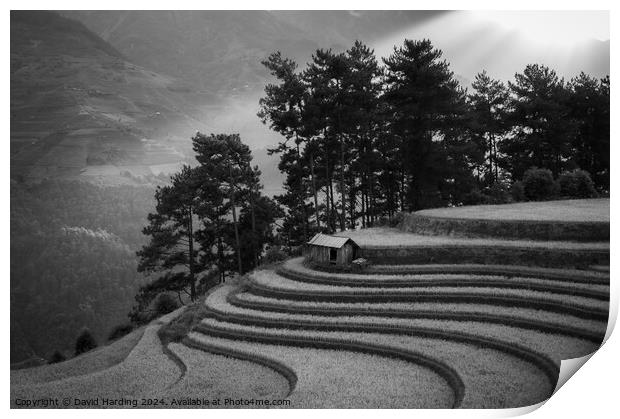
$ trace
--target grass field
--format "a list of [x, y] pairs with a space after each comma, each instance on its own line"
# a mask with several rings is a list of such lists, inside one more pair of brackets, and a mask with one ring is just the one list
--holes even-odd
[[[533, 404], [542, 401], [550, 391], [549, 384], [544, 374], [533, 365], [518, 358], [496, 350], [485, 348], [478, 348], [472, 345], [442, 340], [408, 336], [384, 335], [369, 333], [298, 331], [293, 331], [286, 329], [271, 329], [220, 322], [206, 318], [202, 323], [215, 327], [223, 327], [230, 331], [253, 333], [269, 337], [301, 337], [313, 342], [322, 339], [333, 339], [340, 342], [358, 342], [417, 353], [450, 366], [456, 371], [465, 384], [466, 391], [461, 406], [466, 407], [494, 408], [499, 407], [513, 407]], [[364, 369], [357, 364], [352, 368], [342, 368], [344, 364], [336, 364], [331, 367], [341, 371], [341, 378]], [[373, 386], [372, 393], [382, 395], [381, 400], [390, 397], [386, 386]], [[343, 390], [356, 381], [346, 379], [341, 381]], [[390, 369], [388, 376], [399, 371]], [[391, 403], [401, 403], [402, 401], [395, 399]]]
[[292, 347], [281, 345], [273, 345], [225, 339], [194, 333], [190, 338], [212, 344], [216, 344], [275, 359], [288, 365], [296, 371], [298, 381], [292, 394], [286, 398], [291, 400], [290, 408], [449, 408], [453, 402], [451, 390], [442, 378], [426, 368], [399, 360], [373, 355], [356, 353], [340, 350], [332, 350]]
[[61, 363], [51, 364], [29, 369], [11, 371], [11, 382], [20, 385], [54, 381], [74, 376], [88, 374], [109, 368], [121, 362], [126, 358], [143, 336], [144, 328], [140, 328], [107, 345], [99, 347], [93, 350]]
[[[170, 343], [169, 349], [178, 356], [187, 367], [187, 371], [179, 381], [162, 393], [162, 397], [167, 399], [202, 398], [213, 400], [218, 399], [270, 399], [285, 398], [289, 389], [287, 380], [276, 372], [270, 369], [252, 362], [232, 358], [220, 355], [216, 355], [200, 350], [194, 349], [178, 343]], [[218, 407], [236, 407], [247, 408], [247, 406], [227, 406]], [[175, 405], [175, 407], [186, 408], [187, 406]], [[206, 406], [189, 406], [202, 408]]]
[[577, 222], [610, 222], [610, 200], [606, 198], [596, 199], [563, 200], [540, 202], [529, 202], [499, 205], [485, 205], [430, 209], [419, 211], [416, 214], [432, 217], [461, 218], [468, 219], [544, 221]]
[[420, 235], [469, 238], [500, 239], [515, 241], [523, 241], [532, 240], [546, 242], [608, 242], [610, 237], [610, 203], [608, 198], [596, 199], [565, 200], [493, 205], [486, 205], [428, 209], [411, 213], [402, 213], [398, 223], [398, 228], [403, 231]]
[[565, 241], [555, 241], [551, 242], [532, 240], [512, 240], [493, 238], [465, 238], [416, 234], [403, 231], [397, 228], [378, 227], [359, 230], [351, 230], [333, 233], [337, 236], [349, 237], [362, 247], [394, 247], [441, 246], [494, 247], [510, 247], [564, 249], [578, 250], [587, 249], [605, 250], [609, 248], [609, 243], [604, 242], [584, 243]]
[[[58, 407], [79, 407], [72, 404], [74, 399], [97, 399], [102, 397], [113, 398], [131, 398], [152, 397], [162, 392], [181, 377], [181, 372], [176, 363], [165, 354], [157, 334], [160, 324], [170, 320], [170, 314], [147, 326], [141, 339], [122, 362], [105, 369], [93, 372], [85, 370], [80, 374], [52, 381], [34, 382], [22, 376], [22, 380], [11, 379], [10, 395], [12, 406], [20, 400], [35, 400], [43, 398], [56, 398], [60, 400], [67, 399], [71, 401], [69, 406]], [[36, 373], [37, 368], [24, 370], [24, 373]], [[59, 368], [63, 367], [65, 363], [60, 363]]]
[[[387, 327], [391, 325], [419, 327], [435, 330], [463, 332], [485, 337], [495, 338], [516, 344], [524, 344], [541, 353], [545, 353], [559, 364], [559, 360], [566, 358], [571, 358], [584, 355], [597, 349], [594, 343], [571, 337], [551, 334], [533, 330], [525, 330], [510, 325], [492, 324], [481, 322], [446, 320], [423, 319], [417, 318], [403, 319], [375, 316], [341, 316], [337, 317], [320, 315], [294, 314], [254, 310], [236, 307], [226, 301], [226, 292], [231, 290], [223, 289], [219, 292], [211, 295], [208, 302], [209, 306], [222, 312], [227, 313], [240, 314], [255, 319], [284, 320], [293, 320], [305, 322], [309, 324], [319, 321], [324, 323], [343, 324], [366, 324], [383, 325]], [[592, 329], [601, 326], [595, 322], [579, 319], [572, 319], [572, 324], [581, 323], [582, 327]], [[512, 313], [517, 316], [522, 316], [534, 310], [512, 308]], [[537, 319], [545, 318], [548, 322], [555, 314], [537, 311]], [[438, 311], [449, 311], [448, 307], [436, 304], [431, 307]], [[393, 303], [382, 306], [388, 308], [395, 308], [398, 304]], [[500, 311], [504, 314], [511, 314], [511, 309]], [[402, 304], [402, 307], [412, 308], [412, 304]], [[288, 301], [281, 304], [294, 305], [294, 302]], [[555, 319], [564, 320], [562, 316], [555, 315]], [[480, 306], [476, 304], [475, 309], [480, 311]]]

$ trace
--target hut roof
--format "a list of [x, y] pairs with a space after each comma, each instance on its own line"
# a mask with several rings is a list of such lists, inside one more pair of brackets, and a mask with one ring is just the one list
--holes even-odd
[[346, 237], [338, 237], [317, 233], [308, 243], [309, 245], [313, 245], [325, 247], [336, 248], [340, 248], [350, 241], [352, 243], [356, 246], [358, 245], [350, 238]]

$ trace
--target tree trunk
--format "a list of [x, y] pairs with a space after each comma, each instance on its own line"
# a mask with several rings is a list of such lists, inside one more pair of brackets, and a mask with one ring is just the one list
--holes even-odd
[[252, 234], [252, 248], [254, 263], [254, 268], [258, 267], [259, 262], [258, 261], [257, 238], [256, 226], [255, 209], [255, 202], [254, 185], [252, 184], [250, 188], [250, 202], [251, 212]]
[[367, 227], [372, 227], [373, 223], [372, 222], [372, 210], [370, 204], [370, 191], [367, 186], [367, 192], [365, 197], [366, 217], [367, 221], [366, 222]]
[[315, 215], [316, 219], [317, 229], [320, 230], [320, 222], [319, 215], [318, 200], [316, 183], [316, 179], [314, 169], [314, 155], [315, 154], [311, 153], [310, 160], [311, 173], [313, 190], [315, 209]]
[[495, 181], [494, 177], [493, 162], [494, 161], [493, 156], [493, 134], [489, 132], [489, 186], [493, 185]]
[[[354, 187], [350, 186], [349, 189], [350, 194], [349, 197], [349, 209], [350, 227], [353, 229], [357, 228], [356, 227], [356, 221], [355, 212], [357, 205], [357, 194]], [[351, 180], [352, 185], [354, 182], [354, 180]]]
[[297, 164], [300, 169], [299, 184], [299, 191], [301, 196], [302, 202], [301, 202], [303, 210], [303, 227], [304, 245], [308, 240], [308, 216], [306, 207], [305, 202], [305, 193], [303, 185], [303, 171], [302, 167], [300, 163], [301, 160], [299, 147], [299, 143], [297, 140], [297, 150], [296, 148], [297, 156]]
[[220, 276], [220, 281], [221, 283], [225, 282], [225, 278], [224, 261], [223, 247], [221, 235], [221, 221], [218, 216], [216, 223], [217, 232], [218, 232], [217, 242], [218, 268]]
[[340, 172], [341, 206], [340, 228], [343, 232], [346, 228], [346, 195], [345, 191], [344, 168], [344, 142], [340, 134]]
[[194, 257], [194, 253], [193, 222], [192, 211], [191, 206], [188, 211], [189, 218], [187, 227], [188, 233], [189, 267], [190, 296], [192, 302], [196, 300], [195, 277]]
[[414, 175], [411, 184], [412, 201], [412, 205], [410, 209], [412, 211], [417, 211], [421, 209], [420, 200], [420, 192], [419, 183], [416, 175]]
[[377, 211], [376, 212], [373, 190], [373, 186], [374, 180], [372, 172], [368, 179], [368, 208], [370, 221], [370, 225], [373, 226], [376, 220], [375, 219]]
[[[340, 226], [341, 231], [344, 231], [346, 228], [346, 197], [344, 185], [345, 184], [344, 177], [344, 139], [343, 139], [341, 122], [340, 105], [338, 100], [338, 107], [336, 111], [338, 140], [340, 144], [340, 185], [341, 203]], [[341, 83], [339, 80], [337, 84], [338, 93], [340, 94], [341, 87]]]
[[234, 185], [232, 173], [232, 166], [229, 165], [229, 170], [230, 194], [230, 198], [232, 209], [233, 220], [235, 236], [236, 244], [237, 261], [238, 265], [238, 272], [240, 276], [242, 273], [242, 264], [240, 250], [240, 241], [238, 227], [236, 212], [236, 207], [234, 193]]
[[404, 197], [405, 191], [405, 177], [404, 168], [401, 168], [401, 174], [400, 172], [401, 177], [400, 188], [400, 208], [401, 212], [405, 212], [405, 195]]
[[325, 159], [326, 181], [325, 189], [326, 197], [326, 217], [328, 234], [332, 232], [331, 225], [331, 217], [330, 194], [330, 189], [329, 184], [330, 180], [329, 167], [329, 160], [326, 151]]
[[494, 158], [494, 164], [495, 176], [496, 182], [499, 178], [498, 177], [498, 167], [497, 148], [497, 141], [495, 137], [493, 138]]
[[367, 218], [366, 210], [367, 212], [366, 205], [366, 201], [365, 203], [366, 195], [365, 185], [366, 184], [362, 183], [361, 194], [361, 203], [362, 223], [362, 228], [366, 228], [367, 223], [366, 222], [366, 216]]
[[[329, 185], [330, 195], [330, 199], [332, 211], [336, 213], [336, 216], [338, 216], [338, 211], [335, 204], [334, 197], [334, 193], [333, 188], [334, 190], [333, 183], [333, 179], [330, 177], [328, 181]], [[331, 231], [335, 231], [336, 229], [336, 222], [337, 221], [333, 220]]]

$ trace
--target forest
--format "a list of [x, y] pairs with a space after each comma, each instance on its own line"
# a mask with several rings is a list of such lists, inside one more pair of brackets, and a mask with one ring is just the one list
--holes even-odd
[[154, 186], [98, 186], [86, 182], [49, 180], [37, 185], [29, 186], [12, 184], [11, 189], [11, 362], [17, 362], [29, 357], [50, 357], [54, 351], [72, 353], [73, 345], [82, 328], [88, 328], [99, 343], [105, 343], [113, 326], [127, 322], [127, 312], [133, 303], [135, 294], [146, 278], [136, 272], [137, 266], [135, 251], [146, 242], [141, 230], [145, 222], [145, 216], [154, 206]]

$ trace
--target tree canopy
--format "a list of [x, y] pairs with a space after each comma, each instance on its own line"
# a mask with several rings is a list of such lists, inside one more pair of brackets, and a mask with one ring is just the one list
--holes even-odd
[[599, 80], [583, 74], [567, 82], [557, 76], [554, 70], [539, 64], [528, 65], [508, 83], [494, 79], [483, 69], [467, 89], [461, 85], [442, 54], [429, 40], [407, 40], [379, 63], [371, 49], [359, 41], [343, 53], [319, 48], [305, 68], [299, 70], [295, 62], [274, 51], [263, 63], [277, 81], [265, 87], [265, 95], [260, 101], [259, 118], [283, 136], [283, 141], [271, 151], [280, 154], [279, 169], [285, 173], [284, 194], [275, 198], [285, 209], [285, 217], [280, 232], [290, 245], [301, 245], [313, 232], [372, 226], [383, 218], [391, 219], [397, 211], [412, 211], [436, 206], [505, 202], [510, 199], [509, 189], [532, 167], [549, 169], [554, 177], [578, 168], [590, 173], [598, 192], [607, 193], [609, 189], [609, 77]]

